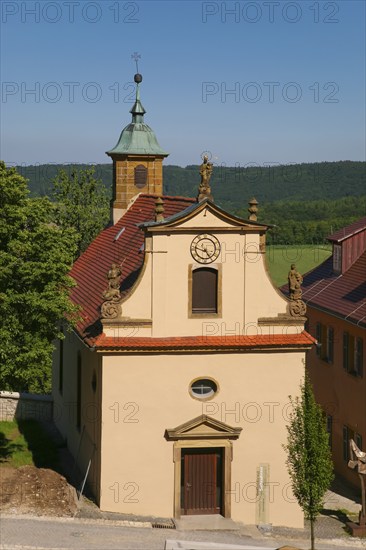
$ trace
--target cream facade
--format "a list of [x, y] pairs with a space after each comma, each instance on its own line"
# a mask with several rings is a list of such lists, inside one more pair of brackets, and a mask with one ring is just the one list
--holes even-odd
[[289, 395], [297, 396], [304, 373], [306, 353], [315, 341], [304, 330], [305, 319], [273, 285], [268, 275], [265, 260], [265, 233], [269, 227], [256, 221], [257, 200], [250, 200], [250, 220], [239, 219], [214, 204], [209, 183], [213, 167], [205, 156], [200, 169], [201, 182], [197, 199], [163, 196], [162, 161], [168, 154], [161, 149], [151, 128], [144, 123], [144, 109], [138, 96], [142, 75], [136, 74], [136, 102], [131, 110], [133, 120], [122, 132], [116, 146], [108, 154], [114, 162], [114, 174], [111, 225], [101, 232], [70, 271], [77, 284], [70, 297], [80, 307], [81, 319], [74, 333], [68, 334], [55, 355], [53, 374], [55, 421], [101, 509], [120, 513], [179, 518], [184, 515], [217, 514], [248, 524], [303, 526], [303, 515], [292, 494], [283, 447], [287, 436], [286, 425], [289, 419]]
[[[297, 394], [304, 367], [302, 353], [295, 353], [291, 358], [291, 368], [284, 364], [282, 354], [271, 353], [258, 356], [254, 354], [157, 355], [146, 357], [124, 357], [112, 355], [103, 358], [104, 371], [109, 371], [109, 382], [103, 383], [102, 428], [101, 447], [103, 451], [100, 507], [105, 510], [165, 517], [180, 517], [182, 493], [181, 462], [177, 449], [197, 447], [230, 449], [221, 467], [230, 471], [229, 477], [222, 476], [222, 507], [227, 503], [226, 510], [220, 509], [222, 514], [247, 524], [270, 523], [276, 525], [303, 526], [303, 516], [292, 494], [285, 465], [286, 457], [281, 444], [286, 441], [285, 423], [288, 416], [288, 393]], [[242, 430], [239, 437], [233, 440], [219, 427], [211, 428], [220, 438], [214, 440], [207, 419], [200, 429], [192, 432], [192, 437], [174, 441], [164, 437], [167, 429], [172, 429], [202, 415]], [[211, 400], [202, 402], [191, 397], [189, 390], [191, 382], [198, 376], [215, 379], [221, 389]], [[259, 478], [261, 467], [265, 477], [261, 492]], [[197, 432], [201, 435], [197, 440], [193, 435]], [[260, 504], [265, 511], [260, 512]]]
[[[289, 413], [289, 395], [297, 395], [304, 372], [306, 350], [311, 347], [311, 340], [303, 337], [303, 319], [288, 315], [288, 302], [272, 285], [265, 266], [264, 225], [239, 220], [226, 213], [209, 201], [204, 201], [165, 221], [142, 224], [145, 233], [144, 260], [138, 279], [125, 297], [117, 301], [118, 316], [102, 318], [103, 334], [89, 350], [76, 335], [68, 337], [63, 346], [63, 375], [62, 391], [55, 391], [55, 410], [61, 413], [55, 420], [82, 472], [89, 470], [88, 481], [102, 510], [165, 517], [180, 517], [185, 514], [217, 513], [248, 524], [268, 523], [298, 527], [303, 526], [303, 515], [292, 494], [285, 463], [286, 425]], [[201, 269], [219, 273], [216, 282], [216, 312], [194, 312], [194, 272]], [[207, 396], [194, 394], [193, 384], [199, 380], [213, 382], [213, 390]], [[212, 239], [217, 251], [200, 246], [201, 239]], [[60, 379], [60, 364], [54, 370], [54, 386]], [[214, 259], [200, 258], [196, 250], [204, 255], [213, 253]], [[191, 473], [195, 469], [203, 468], [204, 474]], [[191, 485], [197, 494], [190, 496]]]

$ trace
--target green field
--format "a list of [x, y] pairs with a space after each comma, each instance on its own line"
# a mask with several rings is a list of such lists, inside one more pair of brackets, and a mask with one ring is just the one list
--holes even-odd
[[57, 448], [44, 431], [38, 422], [34, 420], [21, 420], [17, 421], [0, 421], [0, 466], [10, 466], [15, 468], [26, 465], [30, 465], [40, 467], [49, 467], [53, 468], [57, 466], [58, 459]]
[[266, 257], [267, 263], [272, 279], [277, 286], [279, 286], [287, 282], [287, 277], [291, 263], [295, 263], [297, 269], [302, 275], [317, 266], [330, 256], [331, 252], [331, 245], [291, 245], [287, 246], [268, 246], [266, 250]]

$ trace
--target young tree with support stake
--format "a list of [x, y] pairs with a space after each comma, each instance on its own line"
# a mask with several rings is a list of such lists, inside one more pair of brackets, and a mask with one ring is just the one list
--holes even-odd
[[287, 443], [284, 447], [288, 454], [286, 462], [291, 480], [293, 492], [306, 518], [310, 521], [311, 533], [311, 550], [315, 549], [314, 525], [317, 517], [323, 505], [324, 494], [329, 487], [333, 478], [333, 466], [324, 416], [321, 408], [315, 401], [312, 386], [306, 372], [304, 381], [301, 386], [301, 396], [295, 398], [289, 397], [293, 407], [290, 416], [290, 422], [287, 427], [288, 435]]

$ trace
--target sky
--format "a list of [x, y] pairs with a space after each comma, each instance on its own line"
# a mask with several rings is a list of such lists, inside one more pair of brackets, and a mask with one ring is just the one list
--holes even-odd
[[143, 76], [141, 99], [146, 110], [145, 121], [155, 132], [161, 147], [170, 153], [165, 163], [183, 166], [200, 163], [205, 151], [217, 165], [241, 166], [348, 160], [365, 160], [365, 4], [364, 0], [308, 1], [156, 1], [83, 0], [29, 1], [1, 0], [1, 158], [9, 164], [23, 165], [49, 163], [103, 163], [111, 161], [104, 153], [115, 145], [123, 128], [130, 122], [134, 93], [133, 77], [136, 69], [133, 53], [138, 52], [139, 71]]

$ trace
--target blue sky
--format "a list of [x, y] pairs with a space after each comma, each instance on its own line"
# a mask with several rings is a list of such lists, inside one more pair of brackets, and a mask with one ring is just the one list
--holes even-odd
[[134, 51], [141, 53], [139, 69], [142, 74], [141, 97], [146, 111], [145, 120], [155, 131], [161, 146], [171, 153], [165, 164], [199, 164], [202, 151], [211, 151], [213, 162], [229, 165], [267, 164], [365, 159], [365, 5], [364, 1], [245, 1], [241, 2], [159, 1], [27, 1], [3, 0], [1, 4], [2, 37], [1, 42], [1, 156], [7, 163], [26, 164], [61, 162], [99, 163], [111, 161], [104, 153], [114, 146], [123, 127], [129, 123], [135, 66], [131, 56]]

